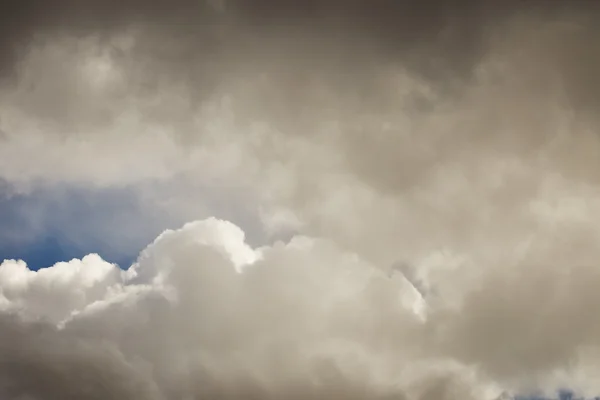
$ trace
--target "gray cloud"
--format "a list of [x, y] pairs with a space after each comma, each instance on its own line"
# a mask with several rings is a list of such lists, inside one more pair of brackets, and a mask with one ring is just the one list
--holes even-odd
[[[237, 261], [257, 254], [213, 226], [197, 236], [192, 228], [162, 236], [140, 260], [138, 277], [122, 277], [102, 300], [73, 315], [62, 329], [44, 325], [40, 334], [57, 351], [49, 356], [44, 344], [25, 355], [9, 345], [3, 358], [35, 370], [23, 378], [7, 373], [11, 392], [44, 399], [95, 396], [76, 391], [53, 364], [74, 366], [80, 377], [105, 398], [116, 398], [284, 397], [465, 398], [495, 397], [497, 388], [553, 388], [566, 383], [585, 393], [598, 393], [593, 369], [597, 362], [597, 228], [593, 222], [598, 214], [597, 56], [597, 11], [591, 2], [548, 3], [544, 2], [461, 2], [453, 7], [413, 2], [280, 2], [228, 2], [224, 8], [179, 2], [150, 7], [144, 2], [55, 4], [51, 10], [41, 3], [32, 15], [23, 5], [2, 46], [15, 50], [2, 59], [5, 72], [0, 101], [0, 128], [4, 133], [0, 150], [0, 175], [15, 186], [43, 181], [107, 187], [127, 185], [145, 195], [149, 204], [163, 204], [181, 219], [204, 212], [205, 197], [215, 195], [196, 188], [213, 187], [263, 217], [265, 225], [318, 238], [315, 245], [298, 240], [266, 248], [264, 258], [238, 276], [229, 253], [239, 251]], [[406, 261], [422, 284], [434, 293], [424, 322], [397, 298], [416, 294], [409, 283], [384, 271], [399, 260]], [[6, 339], [36, 342], [43, 340], [29, 332]], [[84, 349], [60, 347], [67, 338], [80, 340]], [[42, 386], [27, 377], [62, 376]], [[59, 296], [42, 304], [66, 304]], [[95, 369], [116, 371], [105, 378]], [[38, 332], [22, 321], [20, 330]]]
[[[7, 260], [0, 269], [9, 279], [3, 279], [0, 291], [6, 300], [2, 323], [5, 327], [0, 350], [5, 368], [1, 374], [7, 386], [0, 388], [0, 393], [13, 399], [25, 394], [40, 399], [69, 398], [132, 398], [165, 399], [209, 397], [213, 398], [280, 397], [291, 398], [343, 396], [378, 398], [405, 398], [405, 391], [419, 393], [422, 379], [433, 380], [437, 393], [452, 393], [450, 387], [484, 383], [470, 382], [466, 372], [451, 367], [428, 375], [429, 362], [418, 368], [410, 362], [419, 352], [419, 324], [408, 303], [402, 303], [401, 296], [406, 286], [349, 254], [344, 254], [327, 242], [297, 238], [289, 244], [254, 250], [243, 243], [243, 233], [236, 227], [223, 221], [209, 220], [185, 226], [182, 230], [165, 233], [143, 252], [135, 269], [124, 273], [95, 256], [70, 265], [60, 264], [40, 272], [27, 271], [25, 266]], [[24, 320], [7, 314], [11, 309], [28, 319]], [[397, 375], [406, 368], [411, 368], [411, 376]], [[245, 265], [242, 274], [237, 273], [233, 267]], [[41, 317], [50, 322], [32, 322]], [[68, 292], [80, 296], [63, 297]], [[46, 308], [33, 307], [37, 302]]]
[[[170, 399], [187, 398], [308, 397], [355, 396], [362, 398], [451, 399], [494, 399], [503, 390], [535, 387], [549, 391], [566, 383], [580, 392], [591, 394], [598, 388], [594, 378], [594, 352], [583, 351], [597, 348], [596, 290], [597, 272], [593, 267], [565, 267], [556, 259], [552, 265], [510, 264], [505, 256], [472, 270], [468, 262], [478, 262], [477, 255], [453, 266], [455, 272], [436, 284], [435, 277], [454, 264], [448, 256], [421, 265], [443, 301], [430, 304], [423, 321], [418, 314], [419, 295], [407, 280], [386, 274], [382, 268], [340, 248], [328, 240], [297, 237], [290, 242], [254, 249], [245, 244], [242, 230], [229, 223], [211, 219], [164, 233], [142, 253], [133, 269], [125, 273], [94, 255], [33, 273], [22, 263], [7, 260], [0, 267], [0, 288], [3, 330], [0, 350], [4, 365], [0, 393], [11, 398], [28, 395], [36, 399], [70, 398], [127, 398]], [[557, 247], [555, 257], [568, 247]]]

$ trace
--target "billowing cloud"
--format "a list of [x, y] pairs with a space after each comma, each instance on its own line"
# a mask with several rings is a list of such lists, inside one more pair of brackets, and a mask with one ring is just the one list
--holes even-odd
[[533, 382], [552, 384], [582, 382], [578, 390], [590, 392], [599, 388], [592, 378], [584, 379], [589, 348], [597, 348], [597, 270], [591, 267], [522, 266], [517, 270], [509, 264], [480, 273], [468, 286], [459, 282], [474, 272], [466, 266], [456, 266], [455, 275], [437, 286], [453, 285], [453, 297], [439, 290], [437, 299], [423, 309], [423, 297], [401, 273], [389, 274], [355, 254], [345, 252], [329, 240], [300, 237], [255, 249], [246, 244], [242, 230], [228, 222], [212, 219], [186, 224], [179, 230], [165, 232], [146, 248], [129, 271], [123, 271], [94, 255], [33, 272], [23, 262], [5, 261], [0, 268], [3, 330], [0, 350], [3, 362], [1, 394], [15, 398], [26, 396], [36, 399], [75, 398], [146, 398], [150, 399], [278, 397], [327, 398], [340, 396], [361, 398], [452, 399], [494, 399], [503, 390], [525, 387]]
[[2, 24], [2, 83], [0, 94], [0, 178], [16, 191], [57, 184], [91, 188], [128, 188], [148, 213], [166, 210], [176, 222], [223, 214], [218, 207], [240, 210], [246, 233], [300, 234], [290, 241], [250, 246], [237, 226], [213, 219], [164, 233], [141, 254], [138, 261], [127, 273], [93, 255], [35, 273], [20, 261], [5, 261], [1, 268], [2, 322], [0, 388], [8, 398], [138, 398], [142, 399], [326, 397], [433, 399], [495, 398], [501, 390], [551, 390], [566, 385], [587, 394], [597, 394], [598, 314], [598, 170], [598, 10], [588, 2], [522, 2], [460, 1], [453, 7], [422, 2], [311, 1], [177, 2], [19, 2], [9, 23]]
[[444, 360], [448, 366], [443, 368], [424, 357], [423, 324], [411, 308], [417, 299], [407, 280], [391, 278], [353, 254], [346, 254], [327, 241], [299, 237], [286, 244], [254, 249], [245, 244], [243, 232], [232, 223], [211, 219], [164, 233], [140, 255], [138, 262], [126, 273], [93, 255], [35, 272], [28, 270], [22, 262], [5, 261], [0, 268], [4, 304], [1, 355], [4, 363], [0, 393], [6, 396], [30, 396], [36, 399], [70, 398], [175, 399], [183, 398], [312, 397], [403, 398], [413, 391], [421, 398], [429, 391], [450, 396], [453, 390], [469, 391], [477, 387], [469, 368]]

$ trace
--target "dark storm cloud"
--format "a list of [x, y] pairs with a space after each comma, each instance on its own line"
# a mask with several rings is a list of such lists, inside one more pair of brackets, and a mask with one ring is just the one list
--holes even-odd
[[[185, 161], [190, 152], [209, 141], [205, 121], [227, 120], [227, 131], [239, 132], [230, 142], [249, 140], [251, 125], [263, 123], [277, 132], [241, 151], [264, 165], [266, 160], [285, 163], [289, 156], [277, 154], [276, 141], [296, 136], [322, 138], [331, 145], [331, 122], [341, 125], [342, 135], [332, 146], [348, 163], [351, 170], [378, 190], [396, 192], [421, 179], [436, 162], [469, 147], [474, 139], [490, 148], [504, 142], [521, 149], [535, 149], [549, 141], [555, 129], [550, 121], [574, 112], [580, 125], [590, 124], [600, 100], [598, 33], [598, 6], [588, 0], [567, 2], [466, 0], [458, 1], [274, 1], [86, 1], [11, 1], [2, 3], [3, 76], [6, 89], [0, 92], [0, 127], [5, 133], [6, 158], [25, 148], [44, 168], [18, 160], [4, 161], [2, 172], [6, 180], [31, 179], [49, 174], [104, 182], [131, 181], [200, 169]], [[84, 153], [98, 143], [111, 150], [111, 169], [87, 161], [98, 156]], [[65, 154], [79, 154], [80, 169], [62, 163]], [[227, 110], [231, 115], [203, 115], [206, 104]], [[434, 148], [425, 156], [411, 149], [414, 144], [420, 141], [423, 147]], [[138, 158], [138, 169], [125, 168], [132, 152]], [[588, 176], [590, 171], [568, 162], [570, 170]], [[400, 138], [400, 131], [410, 130], [410, 146]], [[72, 145], [94, 136], [93, 146]], [[560, 113], [552, 112], [546, 101], [562, 107]], [[401, 114], [413, 125], [393, 120]], [[104, 65], [86, 59], [106, 57]], [[155, 139], [152, 129], [167, 132]], [[580, 136], [589, 126], [575, 128]]]
[[[262, 73], [277, 74], [274, 84], [277, 94], [262, 93], [262, 107], [281, 114], [281, 118], [304, 123], [315, 116], [313, 110], [305, 111], [311, 116], [300, 122], [289, 110], [310, 107], [311, 99], [306, 93], [311, 79], [320, 77], [341, 97], [361, 97], [364, 109], [379, 108], [385, 101], [373, 81], [382, 65], [399, 65], [448, 93], [460, 93], [484, 55], [490, 50], [490, 37], [509, 21], [520, 16], [547, 21], [568, 19], [584, 26], [583, 31], [566, 50], [556, 49], [553, 55], [560, 59], [546, 61], [564, 63], [560, 69], [579, 108], [594, 104], [599, 85], [594, 77], [600, 57], [594, 45], [598, 34], [593, 20], [598, 9], [588, 0], [571, 2], [466, 0], [455, 1], [329, 0], [298, 1], [292, 0], [217, 1], [69, 0], [9, 0], [0, 4], [0, 67], [4, 84], [22, 84], [23, 61], [32, 48], [40, 48], [58, 38], [94, 37], [97, 46], [107, 48], [128, 72], [126, 91], [140, 95], [151, 95], [162, 90], [161, 84], [186, 86], [191, 102], [204, 100], [234, 77], [249, 73], [255, 80]], [[66, 111], [70, 106], [68, 89], [73, 83], [65, 82], [56, 86], [68, 88], [65, 94], [54, 92], [52, 108], [46, 104], [44, 114], [60, 122], [86, 119], [76, 111]], [[110, 41], [111, 37], [132, 28], [137, 29], [136, 45], [125, 51]], [[169, 115], [183, 126], [191, 110], [180, 110]], [[97, 112], [91, 123], [97, 126], [115, 118]], [[164, 120], [165, 111], [146, 113], [148, 119]], [[427, 101], [415, 100], [425, 107]]]
[[[33, 44], [39, 35], [64, 33], [68, 35], [105, 34], [134, 23], [147, 24], [167, 35], [172, 35], [180, 42], [186, 42], [186, 50], [203, 51], [202, 47], [212, 47], [216, 53], [225, 42], [215, 34], [218, 27], [235, 27], [238, 34], [293, 35], [312, 36], [316, 39], [339, 39], [343, 46], [358, 49], [364, 40], [382, 56], [398, 57], [418, 59], [418, 67], [428, 74], [440, 74], [444, 68], [461, 73], [466, 73], [478, 56], [489, 27], [509, 17], [524, 14], [536, 14], [550, 17], [566, 13], [580, 13], [595, 7], [588, 1], [556, 2], [511, 0], [500, 2], [488, 0], [430, 1], [400, 1], [382, 0], [374, 2], [363, 0], [314, 0], [300, 1], [292, 0], [214, 1], [188, 0], [162, 1], [130, 0], [119, 1], [84, 0], [80, 1], [68, 0], [10, 0], [2, 3], [0, 11], [1, 40], [0, 45], [3, 55], [2, 70], [5, 75], [14, 70], [24, 48]], [[423, 56], [430, 57], [430, 62], [440, 65], [427, 65]]]
[[[93, 257], [55, 266], [49, 273], [31, 273], [21, 262], [5, 261], [2, 305], [27, 315], [40, 313], [64, 328], [9, 323], [0, 358], [25, 367], [4, 373], [12, 392], [39, 398], [147, 398], [151, 399], [224, 398], [323, 398], [363, 394], [363, 398], [458, 399], [481, 398], [468, 391], [489, 381], [507, 388], [538, 377], [552, 390], [557, 369], [581, 378], [581, 389], [596, 391], [598, 332], [597, 216], [600, 206], [594, 184], [600, 182], [599, 140], [595, 115], [599, 90], [598, 16], [596, 2], [239, 1], [224, 4], [189, 2], [25, 2], [3, 4], [4, 87], [0, 97], [0, 127], [5, 133], [0, 152], [0, 173], [8, 182], [45, 180], [115, 186], [181, 178], [184, 183], [165, 189], [169, 210], [196, 209], [209, 194], [186, 183], [216, 182], [241, 190], [239, 202], [277, 207], [306, 234], [327, 238], [313, 241], [303, 238], [261, 249], [248, 249], [240, 229], [210, 219], [161, 236], [139, 259], [139, 277], [121, 277], [115, 267]], [[398, 298], [416, 293], [399, 275], [381, 273], [400, 259], [415, 266], [415, 280], [435, 293], [422, 321], [409, 307], [400, 307]], [[167, 312], [138, 293], [157, 292], [171, 303]], [[237, 275], [233, 268], [255, 262], [250, 273]], [[540, 298], [527, 289], [540, 285], [549, 290]], [[74, 387], [64, 378], [78, 372], [81, 385]], [[417, 376], [409, 375], [416, 365], [428, 364]], [[264, 211], [275, 220], [279, 209]], [[567, 319], [578, 331], [563, 328]], [[74, 336], [82, 346], [68, 346]], [[21, 349], [32, 341], [31, 354]]]
[[[515, 18], [531, 18], [535, 21], [567, 20], [584, 26], [579, 36], [549, 51], [550, 57], [542, 62], [561, 64], [557, 67], [578, 108], [593, 105], [600, 85], [594, 75], [600, 56], [595, 44], [597, 30], [593, 21], [597, 9], [588, 1], [567, 2], [466, 0], [455, 1], [329, 0], [300, 1], [286, 0], [224, 1], [194, 1], [90, 0], [12, 1], [0, 5], [0, 47], [3, 84], [21, 89], [16, 101], [3, 92], [8, 102], [65, 130], [84, 131], [109, 124], [117, 118], [119, 107], [109, 111], [109, 104], [131, 95], [145, 98], [161, 96], [166, 87], [184, 87], [185, 104], [162, 106], [143, 110], [145, 121], [177, 126], [180, 132], [190, 130], [190, 119], [199, 104], [235, 80], [259, 81], [266, 73], [269, 77], [268, 86], [246, 91], [236, 117], [243, 121], [266, 118], [290, 131], [310, 131], [322, 116], [313, 86], [320, 85], [335, 96], [336, 107], [348, 113], [353, 101], [364, 113], [393, 108], [377, 80], [384, 66], [401, 67], [446, 94], [461, 94], [484, 56], [491, 50], [490, 38]], [[94, 47], [108, 51], [112, 59], [126, 73], [125, 84], [94, 102], [88, 92], [76, 92], [79, 85], [68, 70], [79, 61], [70, 59], [69, 47]], [[64, 67], [48, 64], [44, 56], [30, 61], [31, 52], [70, 38], [92, 38], [93, 43], [60, 43]], [[115, 35], [133, 33], [136, 44], [125, 48], [114, 43]], [[415, 96], [414, 107], [422, 109], [431, 107], [429, 100]], [[36, 69], [29, 81], [23, 77], [26, 66]], [[44, 75], [54, 86], [42, 85], [38, 74]], [[26, 94], [40, 87], [47, 87], [47, 92]], [[52, 76], [61, 70], [64, 76]]]

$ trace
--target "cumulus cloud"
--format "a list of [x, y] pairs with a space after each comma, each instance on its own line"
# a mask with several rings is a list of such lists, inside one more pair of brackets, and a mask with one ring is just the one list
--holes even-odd
[[3, 305], [5, 310], [29, 314], [33, 317], [42, 316], [52, 322], [57, 323], [91, 303], [106, 296], [106, 291], [119, 280], [120, 271], [116, 266], [102, 260], [98, 255], [93, 254], [85, 257], [81, 260], [75, 260], [59, 263], [52, 267], [35, 272], [28, 269], [24, 261], [6, 260], [1, 265], [1, 274], [0, 281]]
[[290, 241], [258, 246], [233, 224], [211, 219], [162, 234], [126, 273], [94, 256], [33, 273], [20, 261], [5, 261], [1, 268], [2, 328], [0, 390], [10, 398], [139, 398], [143, 399], [325, 397], [433, 399], [495, 398], [501, 390], [551, 390], [566, 385], [589, 395], [600, 390], [593, 370], [598, 364], [598, 228], [598, 100], [598, 10], [590, 3], [461, 1], [452, 6], [415, 2], [318, 1], [192, 2], [180, 0], [170, 3], [133, 1], [13, 3], [11, 23], [1, 23], [2, 81], [0, 96], [0, 178], [20, 190], [45, 183], [135, 190], [149, 211], [167, 209], [177, 221], [197, 219], [226, 204], [246, 214], [245, 232], [301, 233]]
[[453, 276], [437, 286], [452, 285], [454, 298], [440, 290], [441, 299], [423, 310], [423, 298], [404, 274], [389, 274], [354, 253], [348, 253], [328, 239], [302, 237], [255, 249], [246, 244], [243, 231], [229, 222], [213, 219], [186, 224], [182, 229], [164, 232], [140, 254], [137, 262], [126, 272], [94, 255], [33, 272], [23, 262], [5, 261], [0, 267], [2, 308], [2, 336], [3, 382], [0, 393], [9, 398], [146, 398], [151, 399], [210, 398], [306, 398], [355, 397], [359, 398], [454, 399], [494, 399], [503, 391], [545, 381], [544, 389], [567, 382], [582, 382], [576, 389], [589, 392], [599, 389], [590, 376], [586, 349], [598, 346], [596, 268], [542, 265], [512, 267], [507, 263], [480, 274], [468, 285], [459, 285], [465, 275], [474, 275], [468, 266], [457, 266]]
[[[0, 392], [5, 396], [30, 396], [37, 399], [66, 398], [122, 398], [175, 399], [184, 398], [311, 397], [404, 398], [408, 392], [433, 390], [440, 393], [472, 390], [472, 370], [449, 363], [444, 369], [423, 357], [422, 323], [413, 312], [408, 280], [391, 280], [386, 274], [352, 254], [344, 253], [329, 241], [297, 237], [290, 242], [254, 249], [245, 244], [243, 231], [231, 223], [212, 219], [189, 224], [179, 230], [165, 232], [141, 254], [138, 262], [125, 272], [93, 255], [35, 272], [28, 270], [23, 262], [5, 261], [0, 268], [4, 304], [2, 337], [3, 383]], [[423, 380], [432, 380], [437, 388], [421, 388]]]

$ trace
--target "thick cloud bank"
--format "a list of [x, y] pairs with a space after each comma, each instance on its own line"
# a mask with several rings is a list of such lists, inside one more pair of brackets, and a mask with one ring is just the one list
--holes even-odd
[[[598, 280], [598, 269], [565, 266], [557, 269], [542, 266], [516, 272], [509, 267], [474, 276], [467, 266], [456, 266], [454, 272], [438, 285], [437, 301], [425, 299], [399, 270], [391, 274], [351, 253], [344, 252], [329, 240], [299, 237], [255, 250], [246, 244], [243, 231], [229, 222], [211, 219], [187, 224], [179, 230], [165, 232], [143, 251], [135, 264], [126, 272], [94, 255], [33, 272], [23, 262], [5, 261], [0, 267], [1, 330], [0, 353], [0, 395], [9, 399], [140, 399], [249, 398], [495, 399], [503, 390], [529, 388], [536, 373], [547, 386], [578, 383], [583, 393], [599, 389], [586, 362], [593, 361], [600, 338]], [[466, 276], [474, 280], [470, 286], [458, 285]]]
[[467, 394], [478, 387], [471, 370], [443, 358], [441, 366], [428, 358], [441, 356], [427, 350], [422, 321], [412, 310], [419, 297], [406, 280], [392, 278], [352, 254], [343, 253], [328, 241], [297, 237], [290, 242], [253, 250], [244, 242], [244, 233], [232, 223], [212, 219], [188, 224], [179, 230], [165, 232], [141, 254], [137, 264], [125, 272], [93, 255], [33, 273], [22, 262], [6, 261], [0, 267], [0, 296], [2, 300], [0, 357], [2, 361], [0, 394], [5, 398], [80, 399], [303, 398], [402, 398], [410, 392], [423, 399], [430, 390], [440, 394], [460, 390]]
[[[97, 190], [128, 190], [143, 213], [163, 216], [166, 222], [204, 220], [161, 235], [127, 273], [93, 255], [34, 273], [18, 261], [5, 261], [0, 269], [0, 399], [270, 399], [281, 398], [492, 399], [501, 394], [569, 387], [588, 396], [600, 393], [599, 215], [600, 154], [599, 3], [592, 1], [400, 1], [320, 0], [192, 1], [8, 0], [0, 7], [0, 178], [11, 191], [23, 193], [57, 185]], [[231, 224], [207, 217], [227, 214], [248, 234]], [[98, 216], [98, 236], [112, 234]], [[293, 232], [299, 235], [288, 242], [270, 243]], [[124, 237], [147, 228], [133, 225]]]

